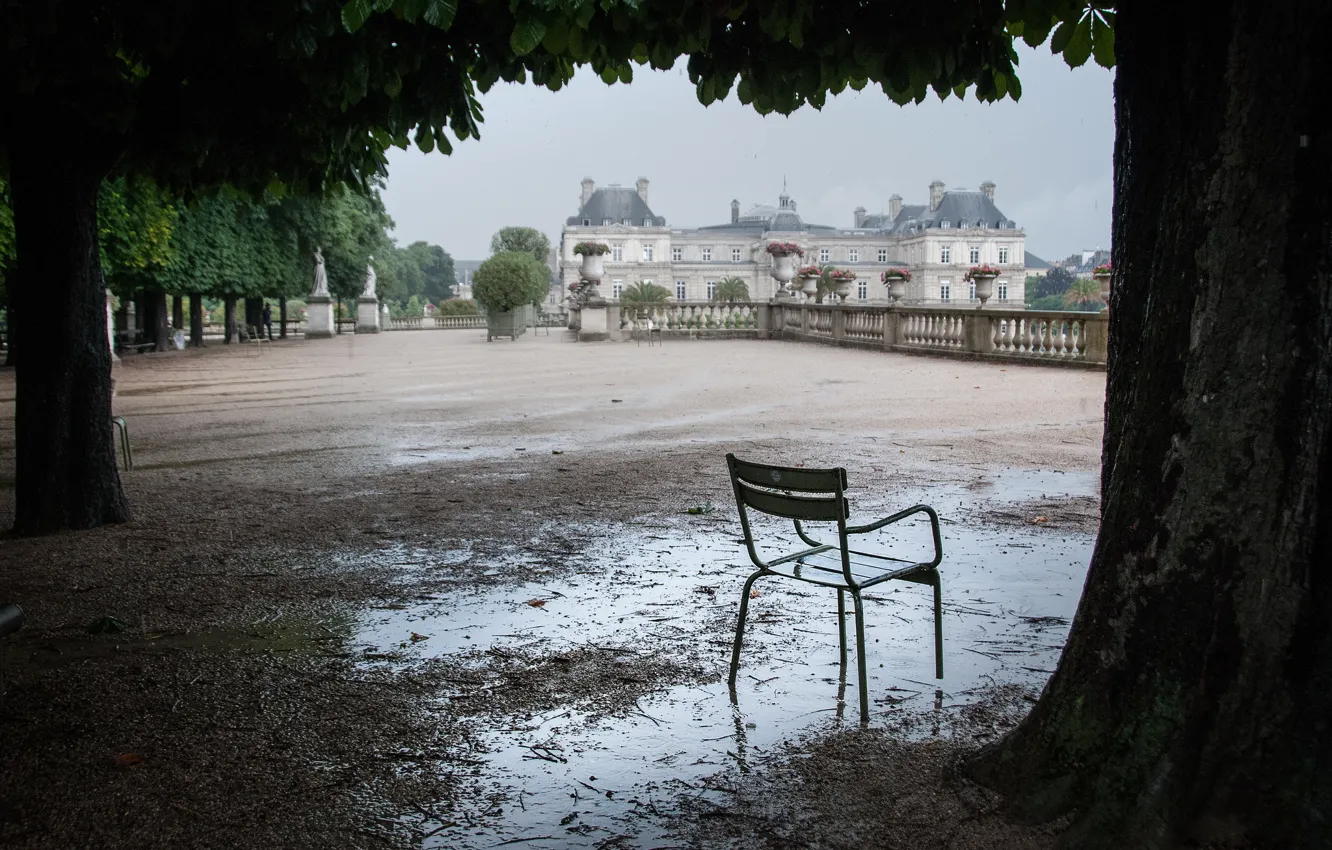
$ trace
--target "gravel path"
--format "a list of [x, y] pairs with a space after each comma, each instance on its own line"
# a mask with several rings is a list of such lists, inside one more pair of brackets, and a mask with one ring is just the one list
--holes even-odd
[[[443, 664], [420, 675], [362, 663], [345, 648], [349, 619], [371, 606], [392, 606], [441, 588], [404, 565], [394, 546], [441, 554], [465, 546], [474, 556], [450, 577], [449, 588], [487, 586], [522, 579], [526, 552], [578, 554], [653, 517], [678, 516], [688, 505], [729, 502], [723, 457], [727, 451], [780, 462], [847, 466], [867, 513], [926, 483], [971, 487], [1005, 469], [1092, 473], [1098, 468], [1105, 375], [750, 341], [575, 345], [556, 334], [488, 344], [473, 331], [424, 331], [277, 343], [264, 350], [217, 345], [198, 351], [130, 357], [117, 366], [116, 413], [128, 419], [137, 467], [122, 477], [136, 514], [130, 524], [88, 532], [0, 542], [0, 599], [24, 605], [29, 627], [3, 650], [8, 695], [0, 713], [0, 844], [36, 847], [266, 847], [395, 846], [425, 841], [424, 827], [403, 828], [402, 811], [421, 810], [420, 824], [449, 822], [439, 803], [472, 794], [463, 779], [484, 762], [472, 713], [424, 711], [444, 679], [466, 675]], [[1029, 513], [1077, 530], [1095, 529], [1095, 500], [1051, 499], [1033, 490], [1029, 509], [995, 511], [980, 495], [967, 508], [985, 523], [1026, 522]], [[0, 523], [13, 516], [12, 403], [0, 418]], [[634, 680], [649, 685], [695, 675], [688, 664], [660, 663]], [[90, 635], [87, 627], [105, 616], [124, 632]], [[0, 398], [13, 401], [13, 371], [0, 371]], [[572, 677], [595, 692], [595, 674]]]

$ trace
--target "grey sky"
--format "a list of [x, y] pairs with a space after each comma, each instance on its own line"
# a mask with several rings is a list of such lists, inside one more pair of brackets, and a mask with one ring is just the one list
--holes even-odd
[[565, 218], [576, 213], [581, 178], [630, 186], [639, 175], [650, 179], [649, 205], [672, 226], [698, 226], [729, 221], [731, 198], [739, 198], [744, 209], [756, 202], [775, 203], [784, 178], [806, 221], [849, 228], [856, 205], [878, 213], [895, 191], [909, 203], [926, 203], [930, 180], [941, 179], [950, 187], [976, 187], [986, 179], [997, 182], [996, 206], [1026, 230], [1028, 250], [1048, 259], [1109, 244], [1113, 132], [1112, 73], [1091, 65], [1072, 71], [1045, 48], [1021, 50], [1022, 101], [980, 105], [971, 98], [897, 107], [874, 86], [835, 98], [820, 112], [807, 107], [788, 117], [759, 115], [733, 97], [707, 108], [698, 103], [681, 61], [674, 70], [655, 73], [638, 67], [633, 84], [608, 87], [586, 70], [560, 93], [528, 86], [499, 85], [483, 98], [482, 139], [456, 143], [452, 156], [393, 150], [385, 199], [400, 245], [422, 239], [442, 246], [458, 259], [484, 259], [492, 233], [505, 225], [534, 226], [556, 239]]

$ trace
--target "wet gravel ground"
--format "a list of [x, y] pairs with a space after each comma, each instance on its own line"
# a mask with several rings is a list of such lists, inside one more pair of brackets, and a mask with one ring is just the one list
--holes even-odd
[[[116, 412], [129, 419], [137, 466], [123, 477], [136, 517], [124, 526], [0, 544], [0, 599], [24, 605], [29, 627], [2, 648], [6, 693], [0, 714], [0, 843], [23, 847], [247, 847], [492, 846], [537, 803], [503, 780], [528, 768], [575, 765], [568, 723], [657, 740], [663, 694], [718, 687], [744, 563], [686, 590], [699, 610], [673, 632], [665, 614], [636, 603], [627, 624], [581, 625], [596, 602], [580, 597], [567, 635], [447, 637], [440, 619], [459, 598], [513, 591], [502, 616], [558, 614], [561, 605], [645, 548], [679, 540], [734, 541], [725, 451], [782, 462], [848, 466], [866, 515], [929, 492], [959, 525], [982, 525], [1021, 540], [1071, 540], [1084, 549], [1095, 527], [1103, 375], [744, 341], [680, 343], [674, 346], [570, 345], [556, 336], [489, 345], [471, 333], [439, 331], [275, 344], [267, 355], [224, 347], [128, 359], [117, 368]], [[868, 732], [827, 730], [766, 749], [761, 766], [696, 766], [698, 793], [666, 784], [631, 808], [678, 846], [955, 846], [1041, 846], [1043, 832], [1008, 832], [981, 791], [949, 787], [936, 767], [1014, 722], [1025, 698], [976, 692], [966, 706], [998, 706], [964, 732], [930, 733], [934, 709], [879, 710]], [[862, 831], [878, 817], [868, 787], [899, 797], [904, 782], [939, 816], [875, 842]], [[655, 846], [580, 816], [530, 846]], [[12, 515], [12, 405], [0, 420], [0, 519]], [[611, 789], [580, 776], [585, 799]], [[13, 373], [2, 372], [0, 398], [13, 400]], [[501, 736], [506, 728], [531, 729], [518, 745]], [[759, 640], [754, 671], [775, 654]], [[1067, 625], [1055, 620], [1048, 643], [1057, 646]], [[1030, 698], [1036, 672], [1014, 686]]]

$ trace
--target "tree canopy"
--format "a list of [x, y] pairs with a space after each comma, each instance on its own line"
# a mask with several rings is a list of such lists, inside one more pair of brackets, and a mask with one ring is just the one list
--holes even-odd
[[543, 265], [547, 263], [550, 250], [550, 243], [548, 237], [535, 228], [511, 226], [503, 228], [493, 235], [490, 246], [492, 254], [510, 251], [518, 251], [530, 254], [535, 260]]
[[529, 304], [539, 304], [548, 290], [548, 271], [544, 264], [538, 262], [528, 253], [521, 251], [506, 251], [494, 255], [480, 264], [474, 276], [473, 293], [475, 300], [491, 313], [504, 312]]

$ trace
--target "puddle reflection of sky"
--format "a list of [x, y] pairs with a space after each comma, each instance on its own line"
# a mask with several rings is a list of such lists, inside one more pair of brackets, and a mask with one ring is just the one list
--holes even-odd
[[[562, 707], [488, 733], [488, 764], [479, 780], [504, 791], [503, 815], [473, 815], [473, 826], [442, 828], [424, 846], [487, 847], [521, 839], [524, 846], [617, 846], [671, 846], [669, 815], [682, 795], [724, 802], [725, 792], [707, 787], [706, 778], [734, 765], [747, 770], [786, 742], [856, 724], [858, 710], [851, 650], [845, 704], [840, 703], [835, 591], [776, 578], [760, 580], [751, 607], [734, 706], [725, 682], [740, 587], [751, 569], [734, 523], [714, 514], [651, 527], [622, 529], [580, 559], [574, 576], [557, 560], [529, 559], [530, 581], [447, 595], [400, 611], [371, 611], [355, 640], [364, 647], [395, 648], [413, 632], [428, 636], [410, 649], [424, 658], [506, 647], [538, 648], [543, 653], [590, 645], [626, 647], [645, 653], [698, 653], [719, 681], [673, 687], [639, 701], [639, 713], [593, 720]], [[1005, 480], [991, 476], [994, 493], [934, 490], [921, 498], [942, 508], [945, 679], [934, 680], [931, 593], [923, 586], [894, 582], [865, 596], [872, 724], [882, 724], [895, 712], [929, 709], [940, 687], [944, 706], [965, 702], [978, 684], [1018, 682], [1039, 688], [1054, 668], [1081, 591], [1094, 539], [1052, 528], [1001, 528], [952, 522], [946, 506], [998, 495], [1012, 500], [1090, 494], [1095, 476]], [[918, 527], [879, 540], [882, 545], [929, 548], [926, 528]], [[547, 600], [539, 609], [526, 604], [533, 599]], [[780, 535], [793, 542], [788, 523]], [[538, 750], [558, 760], [533, 757]]]

